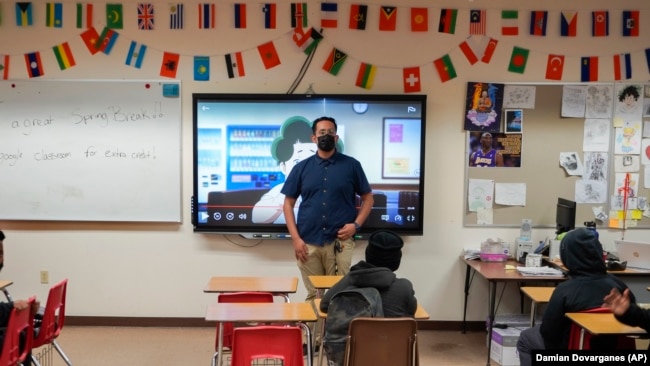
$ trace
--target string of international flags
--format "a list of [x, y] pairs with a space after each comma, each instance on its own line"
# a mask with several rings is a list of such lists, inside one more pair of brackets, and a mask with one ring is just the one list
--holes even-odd
[[[95, 7], [93, 3], [76, 3], [75, 27], [85, 30], [80, 35], [90, 54], [102, 53], [110, 54], [124, 24], [124, 7], [119, 3], [105, 4], [106, 25], [100, 33], [93, 27]], [[477, 62], [490, 63], [499, 41], [486, 35], [487, 11], [482, 9], [469, 9], [469, 37], [458, 45], [459, 49], [472, 66]], [[524, 10], [501, 10], [501, 37], [517, 36], [526, 32], [532, 36], [547, 36], [549, 17], [548, 11], [530, 11], [528, 27], [520, 28], [520, 19], [525, 22]], [[292, 31], [289, 33], [297, 47], [308, 55], [324, 37], [322, 33], [309, 26], [307, 2], [289, 4]], [[429, 32], [429, 8], [413, 7], [378, 6], [378, 30], [383, 31], [397, 31], [397, 11], [408, 13], [411, 32]], [[321, 30], [343, 27], [344, 21], [339, 22], [339, 2], [321, 2], [320, 7], [320, 26]], [[348, 29], [363, 31], [367, 29], [369, 6], [360, 4], [346, 4], [349, 8]], [[137, 11], [138, 30], [155, 30], [157, 20], [153, 2], [134, 4]], [[438, 33], [456, 34], [460, 9], [432, 9], [439, 10]], [[639, 37], [639, 10], [623, 10], [621, 14], [621, 37]], [[337, 75], [348, 59], [352, 59], [345, 51], [333, 46], [321, 68], [333, 75]], [[590, 11], [592, 37], [609, 37], [609, 10]], [[631, 79], [631, 53], [613, 54], [613, 76], [615, 80]], [[443, 83], [458, 77], [450, 52], [433, 61], [433, 65]], [[228, 78], [242, 77], [246, 75], [242, 51], [223, 55]], [[355, 86], [370, 89], [378, 71], [382, 66], [360, 61]], [[197, 4], [198, 29], [216, 28], [216, 5], [211, 3]], [[559, 19], [559, 37], [577, 37], [577, 11], [561, 11]], [[266, 70], [282, 64], [272, 39], [256, 47]], [[60, 69], [64, 70], [77, 65], [68, 41], [51, 47]], [[131, 40], [125, 60], [126, 65], [141, 69], [148, 45]], [[15, 2], [16, 24], [19, 28], [33, 26], [34, 3], [30, 2]], [[524, 74], [530, 49], [514, 45], [507, 71]], [[163, 51], [160, 73], [163, 77], [175, 78], [180, 64], [180, 53]], [[548, 54], [545, 78], [549, 80], [561, 80], [566, 56], [559, 54]], [[183, 29], [187, 26], [185, 4], [175, 3], [168, 6], [169, 29]], [[404, 93], [421, 91], [420, 66], [403, 67]], [[582, 82], [598, 81], [598, 61], [601, 56], [580, 57]], [[46, 11], [46, 27], [63, 27], [63, 3], [49, 2], [44, 4]], [[194, 81], [210, 81], [210, 56], [193, 56]], [[23, 54], [30, 78], [44, 76], [44, 70], [39, 50]], [[278, 3], [263, 3], [258, 6], [265, 29], [276, 29]], [[248, 15], [246, 3], [234, 3], [232, 7], [234, 28], [247, 28]], [[5, 80], [9, 78], [10, 60], [14, 55], [0, 55], [0, 74]], [[645, 57], [650, 72], [650, 48], [646, 48]]]

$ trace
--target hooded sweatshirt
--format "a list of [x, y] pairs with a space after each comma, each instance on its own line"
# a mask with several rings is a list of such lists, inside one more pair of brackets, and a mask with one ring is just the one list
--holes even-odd
[[[560, 246], [560, 257], [564, 265], [568, 270], [568, 280], [559, 284], [554, 291], [544, 313], [540, 330], [545, 342], [546, 349], [567, 349], [568, 345], [570, 329], [572, 321], [564, 315], [569, 312], [578, 312], [602, 306], [604, 297], [615, 287], [621, 292], [628, 287], [616, 277], [607, 273], [601, 244], [593, 231], [585, 228], [579, 228], [569, 232], [562, 240]], [[592, 349], [611, 349], [616, 345], [611, 337], [600, 336], [592, 338]], [[630, 300], [635, 301], [633, 293]]]
[[417, 301], [414, 295], [412, 283], [407, 279], [399, 278], [389, 269], [385, 267], [377, 267], [362, 260], [350, 268], [350, 272], [325, 293], [321, 301], [320, 306], [321, 311], [326, 312], [333, 296], [341, 291], [355, 288], [372, 287], [376, 288], [381, 294], [384, 317], [399, 317], [408, 316], [413, 317], [417, 307]]

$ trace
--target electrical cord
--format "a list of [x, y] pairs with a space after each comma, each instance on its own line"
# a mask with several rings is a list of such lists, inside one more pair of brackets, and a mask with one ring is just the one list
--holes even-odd
[[[295, 90], [298, 86], [304, 77], [313, 59], [315, 53], [317, 49], [320, 42], [317, 42], [311, 50], [304, 62], [298, 74], [286, 94], [293, 94]], [[310, 84], [309, 90], [313, 91]]]
[[238, 246], [243, 247], [254, 247], [262, 243], [264, 239], [261, 239], [253, 243], [250, 243], [251, 241], [252, 240], [244, 239], [245, 242], [243, 243], [237, 240], [232, 239], [236, 237], [241, 239], [241, 236], [236, 234], [224, 234], [224, 238], [229, 242]]

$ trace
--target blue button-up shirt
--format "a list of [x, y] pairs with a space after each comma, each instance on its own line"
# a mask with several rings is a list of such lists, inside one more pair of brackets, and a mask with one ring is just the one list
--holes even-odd
[[321, 246], [336, 239], [338, 230], [344, 225], [353, 222], [357, 217], [356, 195], [361, 196], [371, 192], [371, 188], [360, 163], [355, 159], [349, 156], [337, 152], [328, 159], [322, 159], [317, 154], [302, 161], [294, 167], [287, 178], [281, 191], [286, 196], [297, 199], [300, 195], [302, 200], [299, 207], [297, 221], [298, 230], [302, 239], [307, 243]]

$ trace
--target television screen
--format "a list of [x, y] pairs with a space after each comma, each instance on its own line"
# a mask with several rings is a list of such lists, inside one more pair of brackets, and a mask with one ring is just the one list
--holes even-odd
[[576, 214], [576, 202], [566, 199], [562, 198], [558, 198], [557, 206], [556, 211], [556, 228], [557, 235], [571, 230], [575, 228]]
[[193, 121], [194, 159], [192, 220], [195, 231], [239, 234], [248, 238], [281, 239], [289, 238], [282, 211], [284, 196], [279, 192], [292, 167], [306, 156], [316, 153], [316, 146], [311, 141], [311, 124], [317, 117], [328, 116], [337, 119], [338, 151], [355, 158], [361, 163], [373, 190], [374, 204], [370, 215], [358, 233], [358, 238], [364, 238], [377, 229], [390, 229], [402, 235], [423, 235], [424, 174], [426, 107], [426, 95], [343, 95], [247, 94], [193, 94]]

